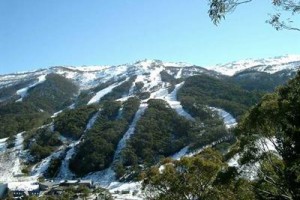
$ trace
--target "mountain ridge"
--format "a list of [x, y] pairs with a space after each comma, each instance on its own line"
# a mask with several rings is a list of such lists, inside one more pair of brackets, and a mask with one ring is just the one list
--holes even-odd
[[[183, 63], [172, 64], [157, 60], [142, 60], [131, 64], [115, 66], [89, 67], [82, 68], [54, 67], [21, 74], [14, 76], [13, 74], [0, 76], [0, 112], [2, 136], [10, 138], [0, 139], [0, 161], [7, 163], [0, 171], [3, 181], [35, 180], [39, 177], [47, 177], [60, 180], [68, 178], [86, 178], [91, 179], [103, 186], [108, 187], [116, 181], [129, 181], [136, 180], [139, 175], [146, 167], [156, 165], [163, 157], [179, 157], [197, 154], [207, 147], [221, 144], [228, 148], [234, 141], [234, 137], [230, 129], [236, 125], [240, 118], [251, 106], [255, 105], [266, 92], [273, 91], [276, 86], [284, 83], [294, 76], [294, 72], [298, 66], [297, 62], [290, 68], [281, 70], [273, 74], [249, 68], [232, 76], [227, 76], [215, 71], [201, 67]], [[19, 177], [14, 174], [28, 173]], [[8, 160], [5, 154], [10, 155], [12, 159]], [[18, 121], [18, 129], [13, 129]], [[78, 161], [81, 168], [76, 168]], [[27, 112], [31, 109], [32, 113]]]

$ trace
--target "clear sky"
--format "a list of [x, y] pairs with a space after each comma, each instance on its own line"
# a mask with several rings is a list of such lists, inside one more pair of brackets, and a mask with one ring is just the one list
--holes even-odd
[[276, 31], [269, 25], [265, 23], [273, 9], [268, 0], [256, 0], [250, 4], [241, 6], [217, 27], [212, 24], [207, 13], [208, 8], [206, 0], [0, 0], [0, 74], [34, 69], [60, 65], [111, 65], [129, 63], [145, 58], [169, 61], [181, 61], [201, 65], [210, 65], [248, 58], [259, 58], [276, 56], [288, 54], [300, 54], [300, 33], [293, 31]]

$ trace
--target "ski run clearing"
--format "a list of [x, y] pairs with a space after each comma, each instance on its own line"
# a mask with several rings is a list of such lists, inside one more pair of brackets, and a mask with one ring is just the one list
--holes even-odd
[[20, 89], [15, 93], [20, 96], [22, 97], [15, 102], [19, 102], [23, 100], [23, 98], [27, 96], [27, 94], [28, 90], [38, 85], [39, 84], [43, 83], [46, 79], [47, 74], [43, 75], [42, 75], [38, 77], [38, 82], [35, 83], [27, 87]]

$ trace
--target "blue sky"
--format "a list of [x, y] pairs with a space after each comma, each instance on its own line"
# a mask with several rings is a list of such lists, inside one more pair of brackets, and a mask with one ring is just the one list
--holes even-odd
[[206, 0], [89, 0], [0, 0], [0, 74], [60, 65], [110, 65], [128, 63], [145, 58], [187, 62], [200, 65], [210, 65], [248, 58], [259, 58], [276, 56], [288, 54], [300, 54], [300, 33], [291, 31], [276, 31], [269, 25], [265, 23], [273, 8], [268, 1], [256, 0], [250, 4], [241, 6], [233, 13], [227, 16], [225, 20], [218, 26], [214, 26], [207, 15], [208, 6]]

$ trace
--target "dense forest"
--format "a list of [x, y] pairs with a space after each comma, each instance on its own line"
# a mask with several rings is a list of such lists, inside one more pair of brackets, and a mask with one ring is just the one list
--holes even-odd
[[227, 111], [234, 116], [238, 117], [245, 113], [246, 110], [253, 105], [258, 102], [262, 95], [262, 92], [250, 91], [243, 89], [238, 85], [225, 80], [216, 78], [206, 75], [196, 75], [198, 76], [193, 76], [186, 79], [184, 84], [182, 88], [178, 93], [178, 97], [182, 104], [185, 109], [193, 115], [194, 110], [193, 105], [196, 103], [200, 105], [206, 105], [214, 107], [222, 108]]
[[[6, 101], [0, 102], [0, 138], [11, 136], [23, 131], [27, 131], [40, 126], [47, 121], [50, 116], [55, 112], [61, 109], [63, 109], [71, 104], [72, 100], [77, 93], [78, 89], [76, 85], [69, 80], [59, 75], [53, 74], [49, 74], [44, 82], [32, 88], [29, 88], [28, 93], [23, 99], [23, 101], [16, 101], [20, 97], [14, 97], [11, 99]], [[10, 94], [11, 87], [2, 88], [0, 91]], [[15, 89], [20, 89], [21, 86], [25, 86], [23, 81], [20, 86], [17, 84]], [[30, 82], [26, 81], [27, 85]]]
[[86, 174], [86, 173], [94, 171], [98, 171], [107, 168], [111, 163], [113, 159], [113, 156], [119, 141], [127, 130], [135, 114], [139, 107], [140, 103], [137, 98], [130, 98], [123, 103], [116, 101], [102, 101], [101, 105], [101, 109], [96, 121], [94, 125], [86, 134], [83, 141], [79, 146], [76, 151], [76, 155], [72, 159], [70, 163], [70, 168], [75, 172], [80, 175]]
[[[165, 169], [161, 172], [157, 167], [153, 167], [144, 174], [144, 186], [149, 199], [300, 199], [300, 167], [299, 135], [300, 121], [300, 72], [297, 77], [289, 81], [287, 85], [278, 88], [275, 93], [265, 95], [259, 103], [248, 112], [242, 119], [235, 131], [237, 141], [228, 153], [220, 154], [217, 150], [208, 148], [196, 156], [191, 158], [185, 158], [178, 161], [170, 161], [165, 164]], [[239, 166], [229, 166], [227, 161], [236, 153], [240, 154]], [[249, 166], [251, 170], [256, 172], [255, 178], [243, 175], [244, 172], [240, 170], [240, 166]], [[273, 148], [268, 145], [268, 141], [272, 144]]]

